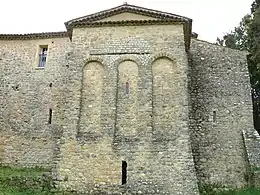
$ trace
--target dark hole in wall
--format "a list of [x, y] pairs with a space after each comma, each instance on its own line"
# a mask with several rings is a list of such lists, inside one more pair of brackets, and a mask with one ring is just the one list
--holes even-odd
[[19, 91], [19, 85], [15, 85], [17, 86], [12, 86], [13, 90], [18, 91]]
[[128, 95], [129, 93], [129, 89], [130, 85], [129, 87], [129, 82], [126, 82], [125, 87], [125, 94]]
[[68, 175], [65, 175], [64, 181], [68, 181]]
[[52, 109], [49, 109], [49, 118], [48, 123], [51, 124], [52, 122]]
[[126, 161], [122, 161], [122, 185], [126, 184], [127, 180], [127, 162]]
[[49, 87], [52, 87], [52, 83], [51, 84], [50, 82]]
[[216, 111], [213, 111], [213, 122], [216, 122]]

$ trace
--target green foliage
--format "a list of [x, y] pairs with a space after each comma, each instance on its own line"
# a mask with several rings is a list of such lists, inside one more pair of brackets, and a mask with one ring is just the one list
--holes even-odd
[[230, 190], [225, 192], [221, 192], [216, 195], [259, 195], [260, 193], [260, 189], [252, 188], [247, 188], [249, 189], [235, 190]]
[[246, 50], [249, 51], [250, 55], [248, 57], [249, 70], [251, 78], [251, 84], [253, 89], [260, 89], [260, 33], [260, 0], [255, 0], [252, 5], [251, 8], [251, 14], [248, 14], [243, 17], [238, 27], [235, 27], [234, 30], [228, 33], [221, 38], [217, 38], [217, 40], [216, 44], [228, 47], [234, 49], [242, 50]]
[[233, 31], [230, 32], [225, 34], [222, 38], [217, 38], [217, 40], [216, 44], [228, 47], [233, 49], [244, 50], [248, 50], [249, 48], [248, 36], [250, 25], [252, 21], [252, 16], [249, 14], [248, 14], [244, 16], [238, 27], [235, 27]]
[[253, 91], [253, 99], [254, 119], [254, 124], [255, 128], [259, 133], [260, 131], [260, 37], [260, 0], [256, 0], [252, 5], [251, 12], [252, 10], [252, 20], [249, 31], [248, 35], [249, 43], [249, 50], [250, 54], [248, 56], [248, 61], [249, 69], [251, 84]]
[[260, 0], [255, 0], [251, 7], [251, 14], [245, 15], [240, 23], [238, 27], [237, 27], [232, 31], [228, 33], [222, 38], [217, 38], [216, 44], [228, 47], [234, 49], [242, 50], [246, 50], [249, 52], [248, 59], [248, 67], [250, 75], [250, 79], [252, 90], [253, 110], [254, 122], [254, 126], [256, 130], [260, 133]]
[[54, 189], [52, 178], [50, 174], [50, 170], [42, 168], [37, 167], [35, 168], [21, 168], [1, 167], [0, 165], [0, 195], [48, 195], [52, 194], [59, 195], [71, 195], [75, 194], [73, 192], [69, 192], [59, 191], [59, 189]]
[[250, 26], [249, 33], [249, 50], [250, 54], [248, 59], [249, 63], [249, 69], [251, 76], [251, 83], [253, 88], [255, 88], [259, 89], [260, 87], [260, 37], [260, 4], [259, 0], [258, 0], [253, 3], [251, 11], [252, 10], [253, 11], [252, 14], [253, 17], [252, 22]]
[[37, 191], [30, 189], [26, 189], [22, 190], [15, 187], [0, 185], [0, 195], [49, 195], [48, 192]]
[[200, 195], [259, 195], [260, 193], [260, 189], [254, 188], [237, 189], [231, 190], [233, 189], [229, 189], [224, 186], [220, 184], [211, 184], [211, 185], [203, 183], [200, 183], [199, 186]]

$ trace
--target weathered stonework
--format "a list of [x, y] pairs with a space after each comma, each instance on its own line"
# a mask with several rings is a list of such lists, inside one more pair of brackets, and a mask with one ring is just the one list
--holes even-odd
[[190, 102], [191, 106], [190, 115], [190, 126], [193, 149], [193, 153], [198, 174], [198, 178], [203, 181], [206, 180], [211, 183], [223, 183], [240, 187], [245, 185], [244, 176], [246, 172], [247, 158], [246, 151], [243, 139], [243, 131], [254, 131], [252, 128], [253, 121], [252, 116], [252, 106], [250, 90], [249, 75], [247, 68], [246, 53], [214, 45], [201, 41], [193, 40], [190, 52]]
[[[38, 165], [52, 167], [53, 157], [53, 149], [56, 141], [54, 137], [61, 128], [62, 124], [58, 118], [63, 116], [58, 114], [60, 111], [58, 108], [62, 102], [63, 90], [62, 92], [64, 70], [66, 63], [66, 54], [68, 50], [69, 38], [55, 38], [53, 39], [28, 40], [0, 41], [1, 48], [0, 53], [1, 91], [0, 124], [1, 140], [3, 140], [0, 144], [3, 151], [2, 163], [5, 165], [19, 165], [34, 166]], [[49, 44], [49, 52], [47, 66], [43, 69], [37, 68], [38, 51], [39, 45], [45, 45]], [[54, 111], [53, 124], [48, 124], [48, 112], [51, 107]], [[53, 87], [49, 87], [51, 82]]]
[[[260, 141], [253, 128], [249, 78], [246, 61], [246, 53], [218, 46], [191, 38], [191, 20], [185, 17], [129, 5], [123, 5], [100, 13], [75, 19], [66, 23], [68, 32], [25, 35], [0, 35], [0, 114], [0, 161], [3, 165], [18, 166], [33, 166], [52, 167], [54, 180], [57, 187], [89, 194], [173, 194], [194, 195], [198, 194], [198, 182], [213, 183], [221, 183], [231, 187], [240, 187], [246, 185], [245, 176], [248, 164], [256, 167], [260, 167], [255, 156]], [[43, 69], [38, 67], [39, 47], [48, 45], [47, 63]], [[127, 162], [127, 171], [126, 183], [122, 185], [124, 175], [122, 161]], [[50, 108], [53, 112], [50, 120]]]

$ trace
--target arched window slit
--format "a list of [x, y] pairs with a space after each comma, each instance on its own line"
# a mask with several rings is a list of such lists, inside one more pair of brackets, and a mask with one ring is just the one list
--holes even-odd
[[125, 91], [126, 95], [128, 95], [130, 91], [129, 87], [130, 89], [129, 82], [126, 82], [125, 87]]

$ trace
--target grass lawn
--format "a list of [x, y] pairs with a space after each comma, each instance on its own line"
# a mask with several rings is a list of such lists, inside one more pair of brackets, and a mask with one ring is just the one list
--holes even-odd
[[41, 168], [16, 168], [4, 167], [0, 167], [0, 177], [15, 177], [13, 176], [20, 177], [27, 177], [25, 176], [35, 177], [42, 176], [42, 174], [48, 170]]
[[[40, 168], [16, 168], [4, 167], [0, 167], [0, 195], [50, 195], [50, 193], [48, 192], [43, 192], [42, 189], [42, 185], [39, 183], [33, 181], [36, 180], [40, 178], [44, 172], [48, 172], [48, 170]], [[204, 192], [199, 195], [260, 195], [260, 189], [253, 188], [247, 189], [235, 190], [217, 193], [212, 190], [214, 188], [210, 187], [204, 186], [206, 188], [200, 189]], [[28, 181], [24, 181], [24, 177], [28, 179]], [[70, 193], [66, 193], [67, 195]]]
[[8, 186], [0, 185], [0, 195], [49, 195], [45, 192], [43, 192], [27, 189], [29, 190], [20, 190], [14, 187]]
[[260, 189], [252, 188], [248, 189], [233, 191], [231, 191], [223, 192], [216, 195], [260, 195]]
[[[0, 195], [48, 195], [47, 191], [46, 193], [41, 191], [42, 187], [39, 183], [33, 181], [38, 179], [41, 178], [41, 177], [44, 172], [48, 172], [48, 170], [40, 168], [16, 168], [4, 167], [0, 167]], [[23, 180], [27, 177], [26, 181]]]
[[242, 189], [234, 190], [226, 191], [218, 192], [218, 193], [213, 190], [209, 189], [200, 193], [200, 195], [260, 195], [260, 189], [254, 188], [249, 188], [247, 189]]

